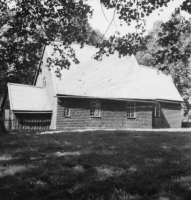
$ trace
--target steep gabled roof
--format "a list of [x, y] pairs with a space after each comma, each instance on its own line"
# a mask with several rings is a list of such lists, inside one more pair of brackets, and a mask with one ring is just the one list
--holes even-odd
[[[155, 100], [182, 101], [182, 99], [174, 84], [173, 84], [171, 76], [168, 76], [154, 69], [142, 66], [139, 66], [134, 56], [128, 56], [120, 58], [117, 53], [108, 57], [105, 55], [102, 61], [93, 60], [92, 56], [99, 50], [91, 46], [86, 46], [81, 50], [79, 45], [73, 45], [74, 50], [75, 49], [77, 57], [80, 61], [80, 64], [76, 64], [72, 63], [69, 70], [62, 69], [61, 73], [62, 75], [61, 79], [56, 77], [55, 72], [56, 68], [57, 67], [53, 66], [52, 71], [57, 95], [66, 95], [86, 97], [106, 98], [117, 99], [132, 99]], [[51, 55], [53, 50], [53, 46], [46, 46], [47, 55]]]
[[49, 100], [46, 93], [45, 89], [43, 88], [38, 87], [29, 85], [18, 84], [8, 83], [8, 91], [9, 95], [10, 103], [11, 110], [20, 112], [24, 111], [29, 112], [51, 112], [52, 110]]

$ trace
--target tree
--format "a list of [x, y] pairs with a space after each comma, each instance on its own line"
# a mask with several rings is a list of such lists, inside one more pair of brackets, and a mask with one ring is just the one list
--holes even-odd
[[156, 64], [158, 68], [166, 73], [171, 75], [177, 88], [185, 101], [184, 108], [184, 115], [187, 115], [189, 109], [189, 105], [188, 100], [191, 93], [191, 70], [190, 66], [191, 50], [191, 22], [182, 17], [178, 14], [174, 14], [171, 19], [166, 23], [162, 24], [162, 32], [159, 33], [159, 38], [157, 42], [161, 48], [155, 52], [153, 54]]
[[[79, 43], [83, 46], [84, 43], [96, 44], [92, 39], [97, 37], [100, 41], [99, 50], [95, 58], [99, 59], [103, 53], [112, 54], [116, 49], [121, 55], [125, 55], [135, 53], [145, 44], [145, 38], [143, 37], [145, 20], [144, 17], [149, 15], [156, 9], [165, 5], [172, 0], [159, 0], [155, 1], [147, 0], [121, 0], [112, 1], [108, 0], [100, 0], [100, 3], [108, 9], [114, 8], [119, 15], [120, 19], [130, 25], [131, 22], [135, 21], [137, 25], [137, 29], [136, 33], [128, 34], [122, 37], [111, 36], [109, 40], [107, 41], [100, 39], [99, 33], [94, 31], [91, 32], [91, 36], [88, 40], [88, 34], [90, 29], [87, 25], [88, 17], [91, 17], [92, 13], [90, 6], [88, 6], [84, 0], [54, 0], [50, 1], [46, 0], [41, 1], [35, 0], [0, 0], [0, 12], [4, 20], [1, 21], [0, 26], [2, 27], [6, 26], [7, 28], [0, 37], [0, 59], [1, 69], [7, 78], [6, 82], [10, 80], [19, 81], [22, 76], [23, 78], [22, 82], [26, 83], [25, 81], [27, 76], [35, 73], [35, 67], [38, 63], [41, 55], [43, 46], [49, 44], [58, 39], [61, 41], [75, 62], [78, 61], [73, 50], [70, 45], [74, 41]], [[61, 58], [60, 62], [57, 62], [59, 69], [65, 68], [68, 69], [70, 64], [64, 52], [60, 49]], [[189, 0], [185, 0], [180, 9], [190, 12]], [[51, 63], [55, 61], [50, 58]], [[27, 71], [25, 70], [27, 65]]]
[[[89, 24], [87, 19], [91, 12], [89, 6], [80, 1], [77, 3], [74, 1], [63, 1], [59, 0], [51, 1], [44, 1], [44, 4], [40, 1], [33, 1], [29, 0], [25, 1], [19, 0], [21, 1], [16, 1], [17, 3], [15, 7], [9, 8], [7, 1], [0, 2], [4, 6], [1, 10], [0, 35], [0, 68], [1, 74], [0, 78], [1, 88], [0, 96], [4, 93], [6, 86], [6, 82], [11, 82], [31, 84], [33, 82], [37, 66], [40, 60], [43, 49], [43, 46], [47, 45], [56, 40], [61, 41], [70, 52], [70, 56], [76, 60], [74, 52], [70, 47], [71, 42], [77, 42], [82, 45], [85, 43], [95, 45], [104, 39], [102, 34], [98, 30], [94, 30]], [[59, 67], [69, 68], [70, 63], [66, 58], [64, 52], [60, 51], [62, 58], [62, 62], [59, 63]], [[54, 62], [53, 58], [48, 61]]]
[[144, 45], [141, 49], [140, 47], [138, 52], [136, 52], [136, 58], [139, 64], [151, 67], [154, 67], [155, 65], [155, 61], [153, 55], [152, 56], [153, 51], [157, 51], [160, 48], [158, 44], [157, 43], [158, 38], [159, 40], [159, 35], [158, 37], [159, 32], [162, 32], [162, 28], [161, 26], [163, 22], [161, 21], [157, 21], [153, 23], [153, 28], [145, 37], [145, 47]]
[[[1, 31], [0, 36], [0, 70], [1, 72], [0, 81], [2, 89], [4, 90], [6, 82], [32, 83], [34, 75], [42, 53], [43, 46], [47, 45], [56, 40], [61, 40], [67, 49], [71, 43], [75, 41], [83, 45], [86, 41], [88, 36], [86, 33], [86, 25], [88, 21], [88, 17], [91, 13], [90, 7], [86, 4], [84, 4], [82, 0], [77, 2], [74, 0], [69, 1], [59, 0], [46, 1], [30, 0], [20, 0], [14, 1], [10, 0], [0, 0], [0, 7], [1, 18], [0, 27]], [[64, 65], [67, 69], [70, 64], [63, 54], [62, 56]], [[71, 49], [70, 55], [74, 57], [75, 56]]]
[[87, 25], [87, 32], [88, 38], [87, 36], [87, 41], [86, 43], [90, 45], [96, 46], [97, 44], [102, 43], [105, 39], [106, 41], [106, 39], [102, 33], [98, 30], [96, 30], [98, 29], [94, 30], [89, 23]]
[[[75, 41], [83, 45], [87, 40], [87, 35], [88, 29], [86, 25], [89, 17], [92, 13], [91, 7], [86, 4], [86, 0], [54, 0], [50, 1], [46, 0], [41, 1], [33, 0], [0, 0], [0, 9], [1, 13], [13, 13], [11, 19], [4, 22], [9, 28], [3, 36], [4, 37], [7, 42], [2, 44], [4, 51], [1, 55], [13, 55], [26, 51], [24, 47], [27, 41], [31, 47], [30, 43], [38, 40], [38, 48], [37, 53], [41, 52], [42, 46], [49, 44], [59, 38], [63, 43], [66, 48], [69, 48], [70, 44]], [[144, 45], [144, 37], [143, 37], [145, 17], [151, 14], [156, 9], [163, 6], [167, 6], [167, 3], [173, 0], [158, 0], [154, 1], [150, 0], [117, 0], [113, 1], [107, 0], [100, 0], [100, 3], [108, 9], [114, 8], [119, 15], [120, 20], [126, 22], [127, 25], [134, 21], [137, 23], [137, 32], [132, 34], [128, 34], [116, 40], [116, 36], [111, 36], [110, 40], [102, 42], [99, 46], [100, 49], [97, 58], [104, 53], [111, 53], [115, 50], [119, 51], [122, 55], [132, 54], [137, 52], [140, 46]], [[13, 57], [3, 63], [9, 62], [8, 68], [12, 67], [17, 68], [16, 66], [30, 64], [30, 62], [26, 62], [25, 58], [29, 56], [24, 54], [21, 56]], [[189, 0], [185, 0], [179, 9], [181, 9], [191, 13], [190, 2]], [[70, 65], [64, 53], [61, 57], [67, 69]], [[75, 53], [71, 50], [71, 56], [75, 58]], [[6, 39], [12, 37], [12, 39], [6, 40]], [[12, 46], [9, 45], [11, 42]], [[34, 60], [39, 60], [32, 58]]]
[[189, 109], [188, 98], [191, 94], [191, 69], [190, 65], [191, 43], [191, 23], [179, 14], [173, 14], [171, 18], [168, 22], [164, 23], [160, 22], [156, 22], [153, 29], [146, 37], [147, 43], [145, 49], [141, 51], [137, 52], [137, 55], [139, 63], [145, 65], [157, 68], [167, 74], [169, 74], [172, 76], [174, 83], [185, 101], [184, 108], [185, 112], [183, 113], [186, 115]]

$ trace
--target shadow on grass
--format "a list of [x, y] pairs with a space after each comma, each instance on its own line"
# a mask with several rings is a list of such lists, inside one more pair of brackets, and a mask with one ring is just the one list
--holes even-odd
[[70, 133], [68, 132], [49, 135], [38, 135], [35, 131], [25, 133], [24, 131], [19, 133], [3, 136], [0, 141], [0, 192], [2, 200], [11, 199], [93, 199], [122, 199], [155, 199], [159, 200], [178, 199], [191, 200], [191, 144], [191, 136], [187, 133], [175, 133], [177, 132], [166, 133], [111, 131], [100, 131], [76, 133]]

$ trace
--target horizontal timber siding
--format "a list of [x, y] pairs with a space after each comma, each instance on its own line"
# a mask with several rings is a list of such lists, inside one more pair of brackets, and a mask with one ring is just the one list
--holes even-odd
[[161, 114], [160, 118], [153, 118], [153, 128], [181, 128], [181, 123], [182, 119], [181, 114], [181, 103], [177, 104], [173, 103], [160, 103], [161, 107]]
[[[57, 129], [67, 130], [84, 129], [124, 129], [133, 128], [152, 128], [152, 103], [144, 103], [136, 102], [136, 118], [130, 119], [127, 118], [126, 105], [126, 101], [108, 100], [101, 100], [101, 117], [90, 117], [90, 99], [72, 99], [58, 98], [57, 119], [57, 126], [56, 124]], [[66, 118], [64, 115], [64, 107], [70, 108], [70, 112], [71, 116]]]

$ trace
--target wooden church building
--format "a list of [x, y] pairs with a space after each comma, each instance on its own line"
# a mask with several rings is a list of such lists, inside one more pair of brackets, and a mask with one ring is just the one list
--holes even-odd
[[43, 54], [42, 63], [39, 68], [33, 85], [27, 85], [8, 83], [8, 89], [2, 104], [3, 115], [7, 128], [14, 129], [20, 128], [25, 129], [29, 128], [34, 129], [72, 130], [85, 129], [120, 129], [124, 130], [134, 128], [177, 128], [181, 127], [181, 108], [182, 98], [173, 83], [172, 78], [154, 69], [139, 65], [133, 55], [119, 58], [117, 53], [108, 57], [104, 57], [102, 61], [93, 60], [92, 56], [98, 50], [91, 46], [86, 46], [81, 49], [79, 45], [73, 45], [78, 59], [81, 63], [77, 64], [71, 63], [70, 70], [62, 69], [60, 79], [56, 75], [56, 66], [51, 65], [49, 70], [47, 64], [47, 58], [51, 56], [55, 44], [46, 47]]

